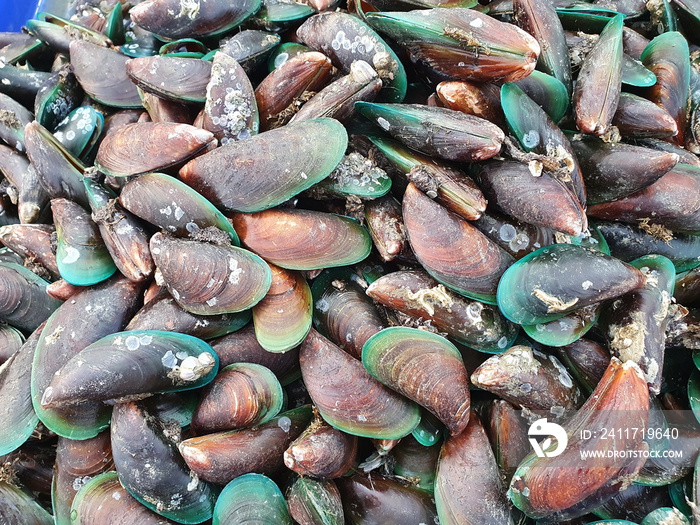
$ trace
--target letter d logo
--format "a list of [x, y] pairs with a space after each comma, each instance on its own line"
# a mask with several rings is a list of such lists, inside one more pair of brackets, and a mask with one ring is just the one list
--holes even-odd
[[551, 436], [557, 439], [557, 445], [555, 449], [551, 451], [546, 451], [552, 443], [551, 437], [549, 437], [540, 445], [535, 438], [530, 437], [529, 440], [535, 452], [538, 457], [555, 457], [561, 454], [565, 449], [568, 443], [568, 438], [565, 429], [561, 426], [555, 423], [549, 423], [545, 417], [534, 422], [530, 427], [528, 431], [529, 436]]

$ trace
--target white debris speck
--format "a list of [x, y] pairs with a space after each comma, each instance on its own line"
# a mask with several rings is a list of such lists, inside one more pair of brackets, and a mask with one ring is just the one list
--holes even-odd
[[387, 132], [390, 128], [390, 124], [387, 120], [380, 116], [377, 120], [377, 124], [383, 129]]
[[278, 419], [278, 427], [282, 429], [285, 433], [288, 433], [291, 427], [291, 420], [288, 416], [283, 416]]
[[76, 262], [80, 257], [79, 251], [75, 248], [69, 246], [65, 250], [65, 255], [62, 261], [65, 264], [71, 264]]
[[134, 351], [138, 349], [140, 345], [140, 341], [138, 337], [131, 335], [133, 336], [128, 336], [125, 341], [125, 346], [126, 346], [128, 350]]
[[483, 20], [479, 18], [476, 19], [469, 23], [469, 25], [475, 28], [479, 28], [483, 26]]
[[590, 289], [593, 284], [590, 280], [586, 280], [581, 285], [583, 290], [587, 290]]

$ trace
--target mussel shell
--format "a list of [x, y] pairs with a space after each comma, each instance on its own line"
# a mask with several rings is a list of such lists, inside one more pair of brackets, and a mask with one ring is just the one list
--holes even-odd
[[166, 292], [163, 292], [143, 306], [134, 316], [125, 329], [130, 330], [165, 330], [187, 334], [205, 340], [222, 336], [240, 329], [250, 321], [251, 315], [249, 311], [244, 311], [234, 314], [223, 314], [216, 316], [200, 316], [192, 314], [181, 308], [171, 295]]
[[182, 5], [178, 0], [150, 0], [141, 3], [130, 10], [130, 17], [134, 23], [158, 36], [164, 40], [172, 40], [187, 37], [193, 38], [220, 34], [240, 24], [258, 10], [261, 4], [260, 0], [248, 0], [236, 3], [222, 2], [206, 2]]
[[59, 308], [47, 322], [37, 346], [32, 367], [31, 391], [34, 408], [39, 418], [45, 426], [59, 435], [73, 439], [86, 439], [94, 436], [108, 426], [110, 409], [100, 403], [88, 403], [74, 407], [67, 407], [59, 409], [47, 409], [41, 405], [41, 397], [57, 371], [77, 353], [88, 345], [105, 336], [120, 331], [139, 306], [143, 285], [132, 282], [123, 277], [115, 277], [103, 283], [87, 288], [83, 288]]
[[0, 108], [5, 111], [8, 118], [0, 120], [0, 139], [18, 151], [24, 151], [24, 127], [33, 120], [33, 114], [21, 104], [5, 94], [0, 93]]
[[259, 128], [259, 117], [253, 88], [244, 70], [234, 58], [223, 52], [217, 52], [214, 56], [211, 71], [211, 76], [206, 88], [206, 98], [204, 110], [202, 116], [202, 126], [213, 133], [222, 144], [226, 144], [231, 141], [245, 139], [257, 133]]
[[79, 286], [89, 286], [103, 281], [113, 275], [117, 269], [111, 256], [105, 245], [97, 226], [85, 209], [79, 205], [67, 199], [52, 199], [51, 207], [56, 227], [57, 240], [56, 261], [60, 276], [71, 284]]
[[573, 95], [573, 103], [577, 127], [584, 133], [601, 136], [607, 132], [616, 110], [621, 89], [622, 63], [623, 48], [622, 37], [623, 16], [617, 16], [608, 22], [600, 35], [598, 40], [584, 60], [578, 76]]
[[75, 75], [86, 93], [96, 101], [104, 105], [125, 108], [136, 108], [141, 107], [141, 102], [136, 85], [132, 83], [126, 72], [126, 63], [130, 58], [118, 52], [83, 40], [76, 40], [70, 43], [70, 57]]
[[592, 392], [602, 377], [609, 364], [610, 356], [608, 349], [592, 340], [582, 338], [574, 342], [557, 349], [557, 354], [562, 362], [575, 378], [580, 385], [588, 392]]
[[0, 319], [19, 329], [29, 332], [33, 331], [42, 323], [60, 306], [61, 302], [47, 296], [46, 292], [47, 282], [26, 268], [14, 263], [0, 262], [0, 287], [3, 299], [0, 303]]
[[398, 439], [410, 433], [419, 422], [419, 411], [416, 405], [383, 386], [366, 371], [361, 362], [353, 358], [312, 329], [302, 345], [300, 356], [300, 362], [303, 378], [309, 393], [323, 419], [333, 426], [345, 432], [363, 437], [386, 439]]
[[271, 475], [284, 469], [283, 452], [290, 444], [308, 425], [312, 417], [311, 406], [305, 406], [283, 412], [266, 423], [252, 429], [232, 430], [184, 440], [179, 446], [180, 452], [189, 466], [196, 472], [200, 479], [223, 485], [241, 475], [252, 472]]
[[272, 480], [264, 475], [253, 473], [248, 473], [234, 479], [226, 485], [219, 496], [214, 511], [212, 525], [225, 525], [237, 523], [252, 523], [286, 525], [292, 525], [293, 521], [290, 517], [286, 502], [280, 490]]
[[[124, 400], [146, 397], [150, 394], [198, 388], [210, 382], [218, 372], [218, 356], [209, 345], [197, 338], [179, 333], [151, 330], [140, 330], [111, 334], [87, 346], [70, 359], [57, 373], [42, 395], [42, 406], [59, 406], [65, 404], [77, 404], [90, 401]], [[129, 377], [129, 381], [124, 381], [123, 377]]]
[[294, 441], [284, 453], [284, 462], [287, 467], [302, 476], [311, 476], [319, 478], [337, 478], [349, 471], [354, 465], [358, 447], [358, 438], [334, 428], [320, 420], [316, 420]]
[[528, 75], [534, 70], [540, 51], [540, 46], [534, 38], [516, 26], [504, 23], [471, 9], [463, 8], [436, 8], [430, 10], [430, 17], [424, 17], [425, 11], [367, 13], [366, 17], [370, 25], [406, 47], [413, 61], [422, 61], [438, 72], [456, 79], [486, 82], [518, 80]]
[[262, 347], [271, 352], [286, 352], [301, 344], [311, 328], [312, 322], [312, 297], [310, 288], [301, 274], [270, 265], [272, 276], [272, 284], [265, 297], [252, 308], [253, 321], [258, 341]]
[[624, 138], [670, 137], [678, 134], [678, 125], [668, 112], [647, 99], [628, 93], [621, 93], [617, 109], [613, 119], [612, 124], [617, 127]]
[[340, 491], [347, 523], [355, 525], [379, 525], [389, 523], [399, 523], [407, 525], [416, 525], [435, 522], [436, 518], [435, 508], [429, 495], [423, 491], [403, 484], [391, 478], [378, 475], [366, 476], [358, 474], [347, 478], [339, 478], [336, 482]]
[[547, 356], [525, 345], [517, 345], [510, 348], [504, 353], [491, 357], [479, 366], [472, 374], [471, 381], [474, 385], [498, 396], [513, 404], [534, 412], [541, 411], [547, 415], [552, 414], [556, 419], [568, 415], [582, 404], [583, 398], [577, 385], [562, 364], [552, 355]]
[[106, 135], [99, 147], [95, 164], [102, 172], [114, 176], [130, 176], [164, 169], [187, 160], [208, 147], [214, 138], [210, 132], [185, 124], [162, 122], [141, 122], [125, 125]]
[[121, 484], [116, 472], [106, 472], [92, 478], [81, 487], [74, 499], [71, 508], [71, 524], [78, 525], [172, 525], [176, 523], [154, 513], [131, 496]]
[[175, 238], [158, 233], [150, 239], [151, 250], [156, 266], [161, 272], [166, 285], [178, 304], [191, 313], [201, 315], [210, 315], [239, 312], [248, 309], [257, 303], [265, 296], [271, 285], [271, 272], [267, 264], [258, 256], [246, 250], [233, 246], [222, 246]]
[[502, 130], [495, 125], [483, 119], [446, 108], [433, 107], [415, 104], [382, 104], [367, 102], [356, 102], [355, 107], [361, 114], [374, 122], [382, 129], [411, 148], [426, 154], [449, 160], [469, 162], [488, 159], [499, 153], [504, 137]]
[[338, 488], [332, 480], [320, 481], [311, 478], [299, 477], [289, 489], [287, 496], [289, 511], [292, 518], [301, 525], [344, 525], [345, 521], [341, 498]]
[[195, 58], [174, 57], [168, 56], [137, 57], [126, 62], [126, 72], [131, 80], [142, 90], [168, 100], [179, 102], [204, 102], [206, 97], [206, 87], [213, 67], [209, 62]]
[[[180, 170], [182, 180], [211, 201], [214, 205], [229, 211], [256, 212], [278, 205], [315, 184], [329, 175], [342, 159], [347, 145], [347, 131], [338, 121], [324, 118], [301, 122], [257, 135], [243, 141], [227, 144], [191, 161]], [[324, 138], [323, 147], [319, 148], [319, 136]], [[288, 144], [294, 144], [294, 148], [290, 151]]]
[[283, 390], [275, 375], [268, 369], [261, 365], [250, 363], [236, 363], [224, 367], [211, 383], [202, 390], [199, 402], [192, 419], [193, 428], [197, 433], [202, 434], [260, 425], [268, 421], [279, 413], [283, 404]]
[[112, 458], [109, 432], [105, 431], [92, 438], [78, 441], [61, 437], [58, 441], [51, 496], [56, 525], [71, 525], [72, 521], [71, 508], [72, 503], [78, 491], [86, 481], [92, 477], [114, 468]]
[[5, 481], [0, 481], [0, 520], [4, 523], [25, 523], [33, 525], [53, 525], [54, 521], [52, 515], [50, 514], [29, 495], [14, 485]]
[[0, 366], [5, 362], [22, 347], [25, 342], [24, 334], [19, 330], [9, 325], [0, 325]]
[[440, 449], [439, 447], [427, 446], [420, 443], [412, 436], [407, 436], [400, 441], [390, 452], [394, 462], [394, 474], [406, 479], [411, 479], [415, 486], [430, 493], [434, 490], [435, 475]]
[[430, 275], [440, 282], [461, 294], [494, 305], [498, 281], [505, 270], [513, 261], [512, 257], [463, 219], [452, 213], [426, 196], [411, 183], [406, 190], [403, 202], [403, 217], [408, 230], [410, 243], [417, 258]]
[[470, 301], [450, 291], [423, 272], [419, 271], [402, 271], [388, 274], [374, 281], [367, 290], [366, 294], [380, 303], [417, 318], [428, 320], [439, 330], [446, 332], [448, 336], [460, 343], [484, 352], [495, 353], [503, 351], [512, 344], [518, 333], [517, 327], [502, 317], [496, 307], [475, 301]]
[[262, 365], [271, 370], [279, 378], [281, 385], [286, 385], [298, 378], [300, 374], [298, 364], [298, 349], [294, 349], [284, 353], [275, 353], [265, 350], [258, 342], [253, 325], [249, 325], [233, 333], [210, 341], [212, 346], [219, 356], [222, 367], [238, 362], [255, 363]]
[[0, 435], [0, 456], [8, 454], [23, 444], [32, 434], [39, 420], [33, 408], [31, 398], [31, 369], [33, 356], [40, 337], [42, 326], [36, 329], [19, 350], [0, 366], [0, 395], [4, 399], [13, 399], [11, 403], [4, 403], [0, 409], [0, 413], [4, 426], [4, 430]]
[[53, 74], [44, 84], [37, 94], [34, 105], [34, 112], [36, 121], [47, 129], [53, 130], [74, 109], [80, 104], [84, 94], [71, 70], [70, 66], [64, 66]]
[[435, 480], [435, 502], [441, 525], [455, 525], [465, 523], [477, 523], [507, 525], [513, 525], [513, 518], [503, 490], [503, 486], [494, 455], [478, 416], [472, 412], [467, 427], [461, 434], [448, 438], [441, 448]]
[[433, 412], [448, 428], [452, 435], [457, 435], [467, 426], [470, 410], [469, 382], [460, 353], [451, 343], [444, 338], [432, 333], [410, 328], [392, 327], [385, 329], [368, 339], [363, 348], [362, 361], [369, 373], [384, 384], [397, 391]]
[[379, 313], [357, 281], [358, 275], [346, 268], [325, 270], [314, 279], [312, 290], [314, 302], [314, 326], [317, 330], [351, 355], [360, 360], [363, 346], [367, 339], [386, 326]]
[[619, 296], [644, 284], [644, 276], [636, 269], [601, 252], [579, 246], [566, 244], [555, 244], [540, 249], [519, 260], [504, 273], [498, 285], [498, 304], [501, 311], [509, 320], [521, 324], [535, 324], [559, 318], [581, 307]]
[[307, 210], [278, 208], [250, 214], [236, 213], [231, 216], [232, 222], [243, 244], [266, 260], [283, 268], [295, 270], [309, 270], [353, 264], [365, 259], [371, 250], [372, 242], [367, 230], [351, 218], [332, 214]]
[[118, 200], [128, 210], [143, 219], [178, 237], [189, 237], [208, 227], [213, 226], [229, 234], [233, 243], [238, 245], [238, 238], [235, 231], [229, 222], [215, 206], [189, 186], [175, 178], [161, 173], [148, 173], [131, 180], [123, 187]]
[[[626, 481], [637, 473], [645, 461], [642, 456], [620, 454], [614, 457], [610, 455], [601, 465], [587, 466], [581, 463], [582, 453], [589, 451], [644, 451], [649, 449], [640, 436], [627, 435], [623, 432], [618, 440], [583, 440], [578, 431], [582, 429], [622, 429], [638, 425], [646, 428], [649, 414], [649, 397], [645, 378], [638, 366], [632, 362], [622, 363], [614, 357], [604, 376], [586, 403], [564, 426], [568, 437], [568, 444], [562, 453], [548, 457], [538, 457], [533, 451], [521, 464], [512, 479], [509, 491], [510, 499], [529, 516], [561, 521], [582, 515], [597, 507], [627, 485]], [[573, 491], [561, 490], [561, 486], [574, 486], [578, 488]], [[547, 451], [554, 451], [554, 442], [549, 439]]]
[[345, 72], [349, 71], [353, 61], [362, 60], [376, 68], [383, 83], [383, 89], [380, 97], [390, 102], [400, 102], [404, 99], [407, 89], [407, 81], [406, 72], [401, 62], [390, 46], [365, 22], [347, 13], [328, 11], [311, 17], [298, 28], [297, 34], [301, 41], [314, 50], [322, 52], [332, 60], [334, 65]]
[[527, 164], [516, 162], [494, 162], [481, 165], [478, 179], [488, 201], [497, 208], [520, 221], [576, 236], [582, 234], [587, 222], [583, 208], [569, 189], [555, 178], [544, 172], [536, 178]]
[[[189, 469], [180, 455], [174, 440], [165, 433], [166, 429], [164, 423], [146, 412], [139, 403], [132, 402], [115, 405], [111, 428], [111, 434], [114, 461], [121, 484], [128, 490], [130, 494], [147, 507], [161, 515], [180, 523], [198, 523], [212, 517], [217, 490], [199, 479], [196, 474]], [[144, 464], [150, 464], [151, 468], [144, 468]]]

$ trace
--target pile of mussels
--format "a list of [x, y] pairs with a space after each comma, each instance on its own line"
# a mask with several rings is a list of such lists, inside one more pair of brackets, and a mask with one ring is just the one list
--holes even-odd
[[25, 33], [0, 33], [0, 222], [0, 360], [0, 522], [10, 524], [300, 523], [306, 524], [686, 524], [700, 519], [700, 162], [700, 0], [608, 0], [589, 3], [554, 0], [360, 0], [346, 3], [329, 0], [150, 0], [127, 3], [107, 0], [77, 5], [64, 17], [45, 13], [27, 22]]

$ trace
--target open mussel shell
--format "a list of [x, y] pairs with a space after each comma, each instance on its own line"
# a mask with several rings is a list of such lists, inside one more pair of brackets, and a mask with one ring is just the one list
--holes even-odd
[[88, 213], [79, 205], [66, 199], [52, 199], [51, 207], [56, 227], [57, 241], [56, 262], [61, 277], [71, 284], [79, 286], [88, 286], [105, 280], [115, 273], [116, 267], [112, 258], [103, 241], [97, 226]]
[[377, 475], [366, 476], [361, 474], [356, 474], [351, 477], [337, 479], [336, 483], [340, 491], [343, 504], [346, 523], [354, 525], [379, 525], [387, 523], [399, 523], [407, 525], [419, 525], [423, 523], [434, 523], [436, 519], [435, 507], [429, 495], [425, 492], [414, 487], [403, 484], [399, 481], [385, 476]]
[[233, 243], [238, 244], [238, 238], [231, 224], [217, 208], [205, 198], [187, 185], [175, 178], [161, 173], [148, 173], [131, 180], [123, 187], [118, 201], [128, 210], [143, 219], [178, 237], [196, 236], [201, 230], [213, 226], [229, 234]]
[[194, 470], [201, 479], [224, 485], [240, 475], [252, 472], [272, 475], [284, 469], [283, 454], [292, 441], [297, 438], [308, 425], [313, 417], [310, 405], [305, 405], [279, 414], [267, 422], [250, 429], [231, 430], [188, 439], [181, 442], [179, 446], [180, 452], [190, 468]]
[[3, 420], [4, 430], [0, 435], [0, 456], [10, 453], [26, 442], [33, 432], [39, 420], [33, 408], [31, 398], [31, 369], [34, 353], [41, 334], [42, 327], [38, 327], [16, 353], [0, 366], [0, 395], [4, 399], [12, 399], [12, 403], [6, 403], [0, 410], [0, 416]]
[[265, 296], [271, 285], [271, 272], [268, 265], [258, 256], [246, 250], [234, 246], [218, 245], [176, 238], [158, 233], [151, 238], [150, 244], [152, 256], [157, 267], [161, 273], [170, 293], [185, 310], [197, 315], [210, 315], [238, 312], [249, 308], [256, 304]]
[[325, 270], [315, 279], [311, 288], [314, 302], [314, 314], [313, 318], [314, 326], [318, 331], [353, 356], [360, 360], [363, 346], [367, 339], [386, 326], [376, 308], [368, 298], [363, 289], [358, 283], [359, 276], [347, 268]]
[[412, 183], [407, 186], [403, 201], [403, 215], [411, 246], [418, 260], [428, 273], [439, 282], [465, 296], [495, 305], [498, 281], [506, 268], [512, 264], [513, 258], [465, 220], [433, 201], [419, 190]]
[[495, 125], [481, 118], [450, 109], [414, 104], [382, 104], [367, 102], [357, 102], [354, 107], [364, 116], [371, 120], [383, 130], [410, 147], [428, 155], [433, 155], [443, 159], [468, 162], [487, 159], [499, 153], [504, 137], [502, 130]]
[[540, 51], [540, 46], [534, 38], [514, 25], [506, 24], [472, 9], [460, 8], [437, 8], [429, 10], [430, 16], [425, 16], [428, 11], [388, 12], [367, 13], [366, 17], [369, 24], [375, 29], [406, 47], [413, 61], [425, 62], [436, 71], [452, 78], [485, 82], [501, 80], [506, 82], [524, 78], [534, 70]]
[[581, 234], [586, 225], [585, 213], [581, 205], [571, 191], [554, 177], [545, 172], [534, 177], [530, 166], [524, 163], [507, 161], [503, 162], [492, 161], [481, 166], [478, 175], [478, 181], [488, 201], [497, 208], [520, 221], [576, 236]]
[[391, 273], [381, 277], [372, 283], [366, 292], [372, 299], [413, 317], [430, 321], [439, 330], [446, 332], [448, 336], [460, 343], [484, 352], [495, 353], [502, 352], [512, 344], [518, 333], [517, 327], [502, 316], [496, 307], [476, 301], [471, 301], [449, 290], [431, 278], [427, 273], [420, 271], [401, 271]]
[[223, 2], [207, 2], [183, 5], [177, 0], [149, 0], [140, 3], [131, 9], [129, 13], [132, 21], [137, 25], [153, 33], [162, 39], [168, 41], [188, 37], [192, 38], [217, 35], [232, 29], [254, 14], [259, 9], [261, 4], [260, 0], [247, 0], [235, 3]]
[[[200, 523], [212, 516], [217, 490], [199, 479], [196, 474], [189, 469], [180, 455], [175, 440], [167, 432], [164, 422], [147, 413], [141, 404], [134, 402], [115, 405], [111, 427], [111, 436], [115, 466], [121, 483], [133, 497], [155, 512], [179, 523]], [[150, 464], [151, 468], [144, 468], [144, 464]]]
[[49, 318], [37, 345], [32, 367], [31, 388], [33, 405], [38, 417], [46, 427], [59, 435], [73, 439], [86, 439], [94, 436], [109, 425], [110, 409], [101, 403], [84, 403], [80, 405], [52, 408], [41, 406], [41, 398], [57, 372], [77, 353], [90, 344], [110, 334], [120, 331], [139, 306], [143, 285], [121, 277], [115, 277], [105, 282], [79, 290]]
[[421, 330], [399, 327], [392, 327], [385, 329], [368, 339], [363, 348], [362, 361], [369, 373], [384, 384], [397, 391], [433, 412], [448, 428], [452, 435], [458, 435], [468, 424], [470, 408], [469, 381], [460, 352], [448, 341], [443, 337]]
[[333, 426], [345, 432], [363, 437], [383, 439], [398, 439], [410, 433], [417, 425], [420, 417], [418, 406], [383, 386], [366, 371], [361, 362], [350, 356], [319, 334], [312, 330], [302, 345], [300, 356], [300, 362], [303, 378], [309, 393], [323, 419]]
[[226, 485], [219, 496], [214, 511], [212, 525], [228, 525], [250, 523], [254, 523], [274, 525], [292, 525], [293, 521], [290, 517], [286, 502], [278, 486], [268, 477], [260, 474], [250, 473], [236, 478]]
[[[639, 426], [646, 429], [649, 413], [649, 396], [645, 378], [638, 366], [632, 362], [621, 363], [618, 359], [613, 358], [604, 376], [589, 399], [576, 414], [563, 425], [566, 432], [568, 445], [560, 454], [538, 457], [533, 451], [521, 464], [512, 479], [508, 495], [515, 505], [530, 517], [561, 521], [586, 514], [628, 485], [628, 480], [635, 476], [645, 461], [643, 454], [648, 448], [641, 435], [633, 436], [622, 431], [616, 440], [588, 440], [581, 437], [580, 429], [622, 429]], [[608, 455], [606, 460], [596, 465], [581, 464], [582, 453], [600, 451], [606, 454], [606, 450], [617, 451], [618, 455]], [[545, 451], [550, 452], [564, 448], [564, 442], [545, 440]], [[537, 435], [548, 435], [548, 429], [541, 428]], [[638, 455], [618, 453], [622, 451], [638, 451]], [[577, 487], [571, 491], [561, 490], [562, 486]]]
[[513, 525], [514, 521], [503, 490], [503, 485], [495, 458], [486, 434], [476, 413], [472, 413], [467, 427], [461, 434], [449, 437], [441, 448], [435, 480], [435, 502], [441, 525], [456, 525], [466, 523], [478, 523], [506, 525]]
[[223, 145], [233, 140], [242, 140], [258, 133], [259, 125], [259, 116], [253, 87], [244, 70], [235, 59], [224, 52], [216, 52], [213, 59], [210, 78], [206, 88], [206, 98], [204, 110], [202, 114], [202, 127], [212, 132]]
[[556, 319], [584, 306], [619, 296], [644, 285], [645, 278], [639, 270], [601, 252], [579, 246], [566, 244], [555, 244], [540, 249], [519, 260], [506, 270], [498, 285], [498, 304], [501, 311], [509, 320], [521, 324], [535, 324]]
[[77, 492], [84, 482], [92, 476], [97, 475], [114, 468], [111, 451], [110, 436], [108, 431], [104, 431], [94, 437], [86, 440], [73, 440], [59, 436], [56, 452], [56, 459], [51, 493], [52, 503], [56, 525], [71, 525], [71, 506]]
[[94, 476], [81, 487], [74, 499], [71, 508], [71, 524], [76, 525], [92, 525], [105, 524], [118, 517], [120, 523], [124, 525], [169, 525], [177, 523], [154, 513], [131, 496], [121, 484], [116, 472], [112, 471]]
[[[322, 212], [298, 209], [286, 209], [278, 208], [250, 214], [236, 213], [231, 215], [231, 220], [243, 244], [266, 260], [283, 268], [295, 270], [310, 270], [354, 264], [366, 258], [372, 248], [372, 241], [367, 230], [351, 218]], [[277, 232], [284, 232], [281, 237]]]
[[283, 390], [277, 378], [267, 367], [253, 363], [235, 363], [225, 367], [202, 392], [199, 403], [193, 415], [192, 422], [193, 428], [198, 434], [202, 434], [258, 425], [268, 421], [279, 413], [283, 404]]
[[252, 308], [253, 321], [258, 341], [262, 347], [271, 352], [286, 352], [299, 345], [304, 339], [311, 328], [312, 322], [312, 298], [311, 291], [303, 276], [297, 272], [270, 265], [270, 269], [272, 273], [272, 283], [265, 297]]
[[243, 362], [260, 364], [271, 370], [277, 377], [283, 386], [288, 384], [297, 379], [300, 375], [298, 363], [298, 350], [294, 349], [283, 353], [275, 353], [267, 351], [259, 344], [252, 323], [235, 332], [210, 341], [212, 346], [219, 356], [221, 367], [227, 366], [230, 364]]
[[320, 478], [337, 478], [344, 474], [354, 466], [358, 447], [358, 438], [337, 429], [320, 420], [315, 420], [289, 447], [284, 453], [284, 462], [287, 467], [302, 476], [310, 476]]
[[287, 494], [287, 499], [289, 511], [292, 518], [301, 525], [344, 525], [345, 521], [340, 493], [335, 483], [331, 480], [321, 481], [305, 477], [299, 477], [292, 485]]
[[[41, 401], [42, 406], [56, 406], [92, 401], [122, 400], [148, 396], [149, 394], [198, 388], [210, 382], [218, 371], [218, 357], [209, 345], [197, 338], [179, 333], [151, 330], [116, 333], [96, 341], [79, 352], [59, 370], [43, 394]], [[122, 381], [122, 377], [130, 377], [128, 382]]]
[[207, 148], [214, 139], [210, 132], [185, 124], [162, 122], [139, 122], [121, 127], [106, 135], [99, 147], [95, 163], [99, 170], [108, 175], [120, 177], [141, 174], [166, 168], [183, 162]]
[[141, 90], [175, 102], [192, 102], [203, 103], [206, 98], [206, 89], [212, 69], [211, 63], [197, 58], [189, 58], [164, 56], [134, 58], [126, 62], [126, 71], [129, 77]]
[[82, 40], [76, 40], [70, 43], [70, 59], [74, 73], [85, 92], [94, 100], [104, 105], [122, 108], [141, 108], [141, 101], [136, 86], [127, 75], [126, 66], [129, 57], [111, 49]]
[[0, 288], [3, 298], [0, 302], [0, 319], [19, 329], [29, 332], [33, 331], [42, 323], [60, 306], [60, 302], [48, 296], [45, 291], [48, 283], [43, 279], [24, 267], [14, 263], [0, 262]]
[[[211, 201], [215, 205], [229, 211], [256, 212], [278, 205], [310, 187], [329, 175], [342, 159], [347, 145], [347, 131], [337, 120], [323, 118], [305, 121], [260, 134], [243, 141], [227, 144], [191, 161], [180, 170], [182, 180]], [[319, 137], [323, 137], [323, 147], [319, 147]], [[294, 144], [294, 149], [289, 149], [289, 144]]]
[[4, 523], [26, 523], [34, 525], [53, 525], [54, 521], [53, 516], [46, 511], [34, 498], [21, 489], [6, 481], [0, 481], [0, 520]]
[[504, 353], [493, 356], [480, 365], [472, 374], [471, 381], [475, 386], [497, 395], [503, 399], [531, 411], [541, 411], [560, 419], [580, 406], [583, 400], [580, 390], [564, 366], [552, 355], [546, 355], [525, 345], [517, 345], [510, 348]]
[[335, 66], [347, 73], [355, 61], [362, 60], [373, 66], [378, 73], [383, 85], [379, 98], [391, 102], [401, 102], [406, 95], [408, 82], [405, 69], [398, 57], [389, 45], [366, 23], [359, 18], [343, 12], [327, 11], [308, 18], [297, 30], [297, 35], [301, 41], [312, 49], [323, 53], [330, 58]]

